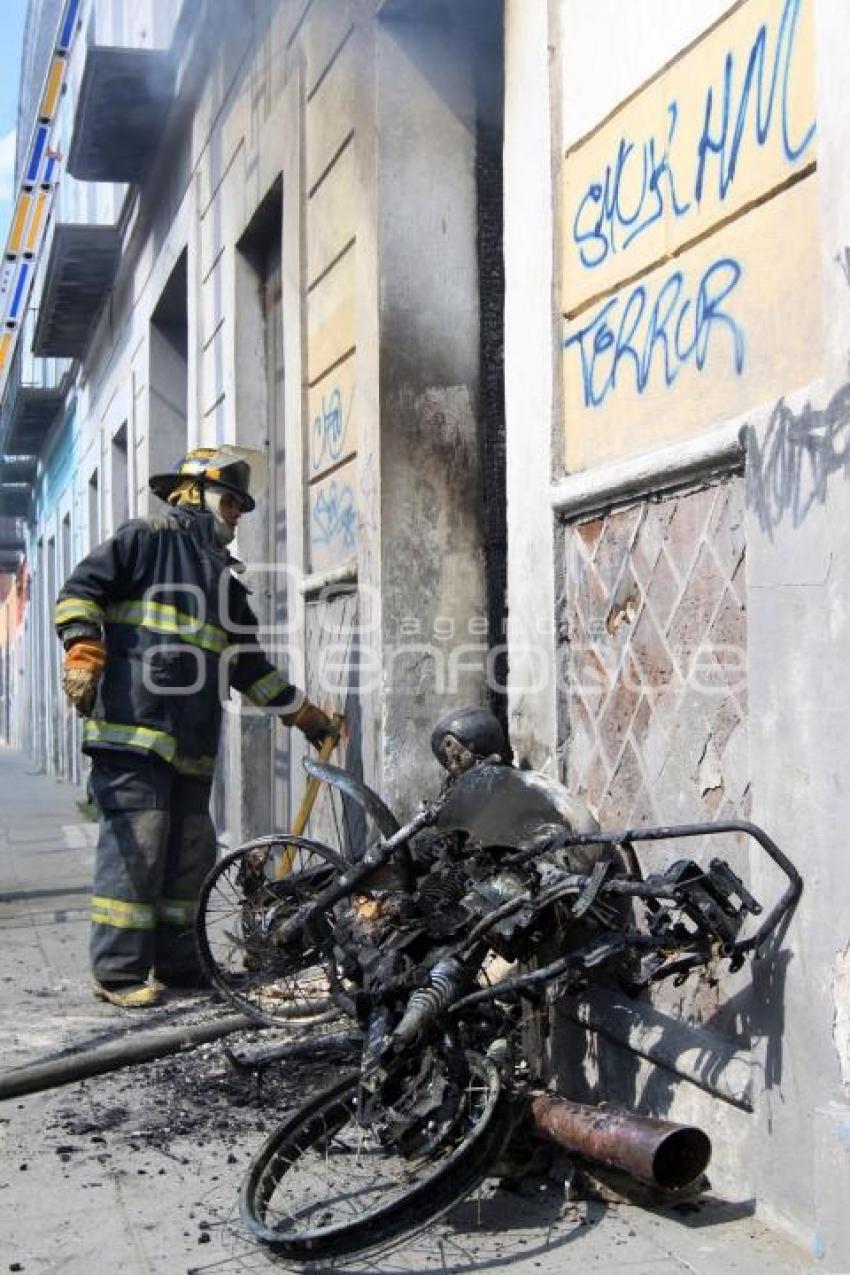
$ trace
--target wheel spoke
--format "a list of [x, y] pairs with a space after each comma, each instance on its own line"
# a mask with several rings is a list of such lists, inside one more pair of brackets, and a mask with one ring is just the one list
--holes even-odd
[[[282, 921], [316, 896], [342, 867], [335, 853], [321, 844], [282, 835], [273, 845], [249, 843], [220, 862], [207, 879], [201, 893], [196, 932], [200, 957], [214, 983], [233, 1003], [262, 1022], [289, 1021], [300, 1015], [313, 1016], [331, 1005], [326, 963], [332, 954], [314, 934], [300, 950], [297, 943], [281, 948], [275, 941], [276, 924], [269, 925], [270, 916]], [[278, 881], [273, 875], [283, 855], [292, 860], [292, 870]]]

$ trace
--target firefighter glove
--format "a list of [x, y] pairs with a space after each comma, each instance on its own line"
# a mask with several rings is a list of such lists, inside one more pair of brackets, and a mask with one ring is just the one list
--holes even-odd
[[106, 650], [103, 642], [93, 639], [84, 639], [76, 642], [68, 649], [63, 662], [62, 683], [64, 693], [80, 715], [86, 717], [90, 716], [93, 708], [98, 685], [106, 660]]
[[321, 746], [329, 736], [333, 737], [338, 734], [338, 729], [330, 718], [320, 709], [305, 698], [299, 709], [291, 714], [282, 715], [282, 722], [290, 727], [297, 727], [306, 737], [311, 744], [317, 748]]

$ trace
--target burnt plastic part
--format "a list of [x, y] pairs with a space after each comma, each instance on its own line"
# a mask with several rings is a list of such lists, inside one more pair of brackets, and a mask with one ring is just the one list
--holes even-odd
[[399, 831], [400, 826], [395, 816], [378, 795], [366, 785], [346, 771], [329, 763], [319, 762], [310, 758], [305, 758], [303, 765], [308, 774], [331, 786], [336, 788], [350, 798], [370, 815], [384, 838], [389, 838]]
[[[358, 805], [370, 816], [383, 838], [389, 839], [399, 832], [400, 826], [394, 814], [376, 793], [364, 783], [348, 772], [329, 763], [315, 761], [308, 757], [303, 760], [304, 768], [309, 775], [336, 789]], [[395, 857], [395, 865], [399, 874], [398, 887], [408, 892], [413, 888], [413, 873], [409, 847], [403, 844]]]
[[[624, 981], [624, 987], [634, 994], [638, 993], [650, 985], [672, 977], [675, 986], [680, 986], [693, 970], [705, 966], [712, 954], [710, 950], [673, 957], [667, 957], [661, 952], [645, 959], [641, 964], [639, 978]], [[741, 967], [743, 959], [740, 955], [732, 958], [730, 969], [734, 971]]]
[[734, 944], [745, 915], [744, 910], [733, 907], [727, 894], [714, 883], [710, 874], [706, 874], [694, 861], [680, 860], [669, 867], [664, 875], [676, 885], [680, 895], [680, 905], [683, 911], [700, 930], [704, 930], [718, 939], [727, 949]]
[[[490, 943], [499, 951], [501, 946], [507, 945], [535, 919], [538, 911], [522, 877], [513, 872], [499, 872], [489, 879], [477, 882], [461, 901], [470, 916], [478, 920], [472, 934], [486, 931]], [[507, 949], [501, 954], [510, 955]]]
[[320, 894], [314, 903], [304, 908], [282, 925], [278, 933], [278, 942], [287, 943], [297, 935], [315, 918], [354, 892], [359, 885], [364, 884], [375, 870], [391, 860], [396, 853], [406, 848], [411, 838], [424, 828], [433, 826], [438, 816], [439, 804], [425, 807], [407, 824], [385, 842], [368, 849], [359, 863], [342, 874], [336, 883]]
[[519, 770], [502, 764], [496, 765], [485, 762], [475, 766], [457, 779], [446, 793], [438, 819], [438, 828], [443, 831], [463, 831], [482, 845], [519, 848], [538, 840], [541, 827], [546, 826], [569, 833], [564, 844], [580, 844], [573, 839], [578, 835], [595, 833], [598, 826], [586, 806], [558, 782], [536, 772]]
[[605, 880], [613, 866], [610, 861], [600, 861], [594, 866], [587, 884], [572, 909], [572, 917], [577, 919], [584, 915], [594, 904]]
[[[530, 894], [525, 893], [517, 898], [508, 900], [500, 906], [495, 908], [481, 919], [464, 938], [462, 948], [467, 951], [483, 934], [488, 934], [488, 942], [492, 942], [491, 935], [495, 933], [510, 942], [514, 937], [513, 919], [517, 916], [517, 929], [521, 930], [525, 929], [529, 917], [533, 915]], [[465, 903], [472, 896], [467, 896]], [[506, 918], [509, 924], [505, 925]]]
[[716, 858], [710, 861], [710, 872], [715, 885], [720, 887], [728, 900], [732, 901], [738, 896], [740, 909], [754, 915], [760, 915], [763, 910], [762, 906], [746, 888], [738, 876], [725, 861]]
[[587, 1106], [540, 1093], [532, 1098], [529, 1105], [529, 1116], [534, 1132], [552, 1140], [567, 1150], [667, 1190], [680, 1190], [699, 1179], [709, 1163], [712, 1148], [709, 1136], [696, 1126], [683, 1125], [619, 1110]]
[[[361, 1076], [378, 1075], [382, 1061], [390, 1049], [392, 1044], [390, 1011], [387, 1006], [380, 1003], [371, 1007], [366, 1024], [361, 1059]], [[367, 997], [361, 997], [362, 1002], [366, 1001]], [[361, 1120], [363, 1114], [361, 1105]]]

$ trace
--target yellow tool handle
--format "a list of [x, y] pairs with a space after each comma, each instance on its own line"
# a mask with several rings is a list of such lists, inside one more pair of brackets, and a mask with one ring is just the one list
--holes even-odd
[[[304, 794], [292, 825], [292, 834], [296, 836], [302, 836], [305, 830], [317, 798], [321, 782], [318, 778], [311, 776], [308, 780]], [[319, 751], [318, 757], [320, 761], [325, 762], [329, 760], [337, 744], [344, 719], [343, 715], [335, 714], [332, 719], [336, 730], [334, 734], [326, 737]]]
[[[302, 836], [305, 830], [317, 798], [321, 783], [319, 779], [310, 775], [290, 832], [295, 836]], [[340, 714], [333, 714], [332, 719], [335, 729], [335, 733], [326, 737], [319, 751], [318, 758], [324, 762], [329, 760], [339, 740], [344, 722], [344, 716]], [[295, 847], [289, 847], [277, 860], [274, 866], [274, 879], [281, 880], [291, 871], [295, 858]]]

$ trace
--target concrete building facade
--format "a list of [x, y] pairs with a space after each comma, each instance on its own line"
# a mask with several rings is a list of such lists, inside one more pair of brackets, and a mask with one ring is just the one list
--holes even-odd
[[[554, 773], [591, 802], [605, 826], [751, 817], [799, 863], [807, 888], [788, 930], [754, 968], [629, 1003], [608, 992], [559, 1006], [545, 1049], [563, 1089], [707, 1124], [715, 1143], [714, 1181], [808, 1243], [825, 1270], [844, 1270], [850, 1249], [844, 1201], [850, 1181], [850, 874], [840, 859], [848, 796], [841, 763], [850, 705], [842, 667], [850, 560], [846, 484], [848, 212], [842, 77], [850, 42], [840, 0], [640, 0], [154, 0], [86, 0], [61, 111], [63, 174], [30, 314], [2, 408], [0, 514], [17, 520], [0, 551], [25, 557], [28, 579], [17, 675], [6, 698], [18, 738], [47, 772], [80, 783], [79, 725], [59, 695], [60, 653], [51, 628], [52, 597], [71, 565], [127, 518], [152, 507], [146, 481], [194, 445], [241, 446], [252, 461], [259, 508], [238, 530], [268, 648], [323, 707], [346, 712], [344, 761], [404, 815], [437, 783], [427, 737], [441, 710], [488, 700], [507, 716], [516, 760]], [[286, 824], [302, 789], [301, 745], [235, 700], [228, 703], [214, 803], [226, 845]], [[731, 837], [721, 850], [768, 902], [779, 882]], [[32, 0], [26, 76], [38, 80], [38, 30], [61, 6]], [[21, 119], [39, 96], [26, 81]]]
[[[849, 559], [846, 464], [848, 186], [843, 156], [849, 130], [838, 82], [849, 39], [846, 12], [830, 0], [699, 0], [694, 4], [508, 0], [506, 7], [505, 198], [507, 483], [510, 722], [515, 750], [589, 798], [606, 828], [747, 817], [764, 826], [798, 863], [807, 886], [782, 941], [744, 974], [659, 989], [640, 1007], [609, 991], [563, 1005], [556, 1016], [551, 1061], [571, 1091], [701, 1122], [715, 1138], [715, 1177], [807, 1242], [825, 1270], [844, 1270], [850, 1258], [845, 1201], [849, 1187], [848, 874], [840, 847], [849, 812], [843, 762], [850, 712], [844, 667]], [[742, 866], [767, 901], [782, 883], [730, 836], [714, 849]], [[644, 871], [687, 853], [680, 844], [642, 853]]]
[[[417, 799], [431, 725], [442, 709], [484, 696], [488, 597], [480, 468], [486, 444], [480, 409], [479, 125], [484, 105], [500, 129], [499, 56], [495, 86], [477, 68], [480, 49], [501, 42], [500, 12], [478, 3], [457, 14], [444, 6], [326, 0], [241, 3], [98, 3], [83, 4], [57, 127], [64, 167], [30, 312], [5, 401], [4, 454], [38, 456], [26, 496], [26, 556], [33, 574], [27, 624], [28, 747], [47, 772], [80, 781], [79, 724], [59, 696], [60, 652], [51, 632], [51, 600], [71, 565], [127, 518], [149, 510], [148, 475], [170, 469], [189, 447], [226, 443], [243, 448], [252, 465], [259, 509], [240, 529], [237, 551], [246, 562], [267, 649], [319, 703], [347, 714], [346, 765], [367, 775], [401, 809]], [[303, 785], [300, 743], [235, 701], [227, 705], [215, 806], [221, 837], [230, 844], [286, 822]], [[40, 34], [62, 7], [32, 4], [21, 125], [34, 122]], [[35, 434], [23, 434], [35, 405], [40, 411]]]

